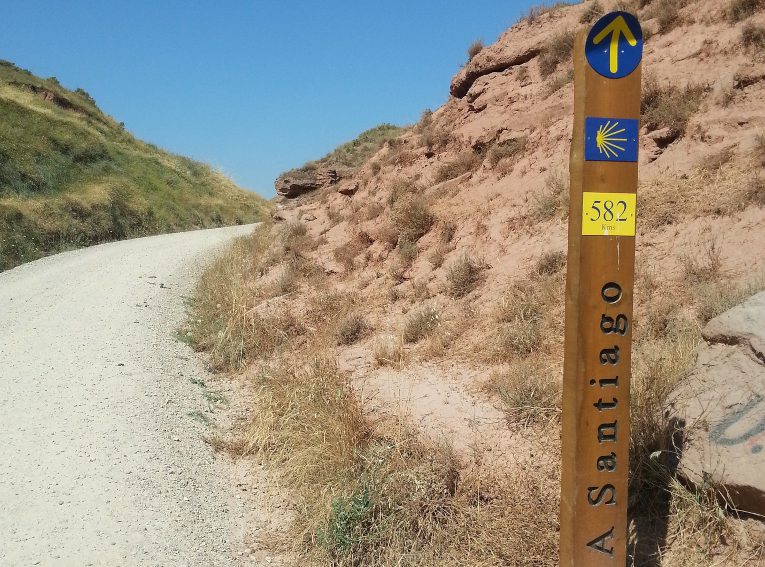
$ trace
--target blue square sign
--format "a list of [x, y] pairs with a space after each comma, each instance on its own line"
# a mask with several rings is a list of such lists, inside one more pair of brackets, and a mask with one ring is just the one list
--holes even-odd
[[639, 123], [637, 119], [585, 117], [585, 161], [638, 162], [638, 133]]

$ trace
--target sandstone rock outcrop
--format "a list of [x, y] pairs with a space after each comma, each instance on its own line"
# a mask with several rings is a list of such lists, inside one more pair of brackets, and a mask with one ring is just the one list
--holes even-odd
[[684, 424], [684, 440], [680, 452], [678, 471], [681, 476], [697, 485], [711, 481], [722, 488], [725, 497], [733, 507], [743, 512], [765, 515], [765, 291], [709, 322], [703, 331], [704, 342], [700, 345], [695, 366], [689, 377], [675, 393], [672, 410], [673, 416]]
[[350, 170], [339, 166], [319, 166], [314, 168], [303, 168], [289, 171], [279, 176], [275, 182], [275, 187], [277, 194], [289, 198], [294, 198], [306, 193], [328, 186], [335, 185], [352, 173]]

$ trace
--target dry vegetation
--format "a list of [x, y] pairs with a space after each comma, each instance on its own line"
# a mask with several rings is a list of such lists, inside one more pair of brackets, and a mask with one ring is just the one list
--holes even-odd
[[[258, 410], [238, 446], [266, 457], [294, 495], [296, 519], [287, 533], [264, 536], [298, 553], [302, 564], [349, 566], [555, 565], [557, 561], [560, 417], [566, 253], [561, 251], [569, 207], [567, 178], [549, 154], [538, 160], [542, 146], [559, 153], [568, 140], [554, 146], [537, 131], [519, 131], [500, 143], [486, 142], [475, 152], [443, 114], [426, 111], [406, 140], [417, 161], [397, 161], [385, 150], [361, 168], [359, 194], [347, 199], [327, 189], [324, 215], [313, 223], [284, 222], [237, 242], [205, 275], [197, 291], [190, 330], [196, 347], [208, 351], [217, 369], [245, 368], [256, 389]], [[651, 132], [667, 127], [667, 144], [699, 143], [693, 164], [680, 172], [667, 166], [639, 187], [639, 241], [634, 325], [629, 515], [634, 565], [724, 565], [729, 558], [765, 558], [762, 537], [740, 535], [744, 525], [720, 506], [716, 486], [686, 487], [674, 472], [676, 424], [666, 418], [672, 392], [691, 366], [703, 323], [765, 287], [765, 279], [752, 270], [744, 276], [725, 255], [727, 235], [697, 228], [706, 218], [733, 224], [765, 207], [765, 135], [754, 136], [754, 144], [702, 146], [689, 122], [714, 103], [706, 85], [677, 86], [647, 76], [642, 107], [643, 121]], [[412, 384], [430, 371], [442, 383], [466, 381], [472, 402], [501, 408], [507, 421], [501, 437], [535, 440], [533, 457], [514, 453], [504, 460], [476, 444], [465, 451], [414, 427], [415, 421], [395, 412], [380, 414], [363, 405], [358, 380], [369, 376], [402, 378]], [[550, 80], [566, 72], [566, 32], [560, 32], [545, 51]], [[630, 2], [631, 9], [667, 13], [666, 29], [685, 23], [676, 13], [682, 2]], [[582, 11], [593, 20], [601, 9], [595, 1]], [[530, 14], [529, 20], [543, 26], [546, 9]], [[368, 359], [349, 370], [347, 354]], [[435, 185], [465, 175], [461, 181]], [[508, 195], [490, 190], [499, 185]]]

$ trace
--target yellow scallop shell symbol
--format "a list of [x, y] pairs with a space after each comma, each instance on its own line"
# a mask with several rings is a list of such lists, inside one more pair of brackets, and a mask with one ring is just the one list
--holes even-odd
[[626, 142], [628, 138], [616, 137], [625, 132], [625, 128], [617, 129], [620, 123], [616, 120], [613, 124], [609, 121], [600, 126], [596, 134], [596, 145], [600, 153], [605, 155], [608, 158], [617, 157], [619, 152], [624, 152], [625, 148], [617, 144], [617, 142]]

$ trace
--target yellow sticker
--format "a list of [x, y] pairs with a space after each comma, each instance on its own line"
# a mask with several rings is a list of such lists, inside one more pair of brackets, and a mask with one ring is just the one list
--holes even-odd
[[583, 192], [583, 201], [582, 235], [625, 236], [635, 236], [636, 214], [636, 193], [605, 193]]

